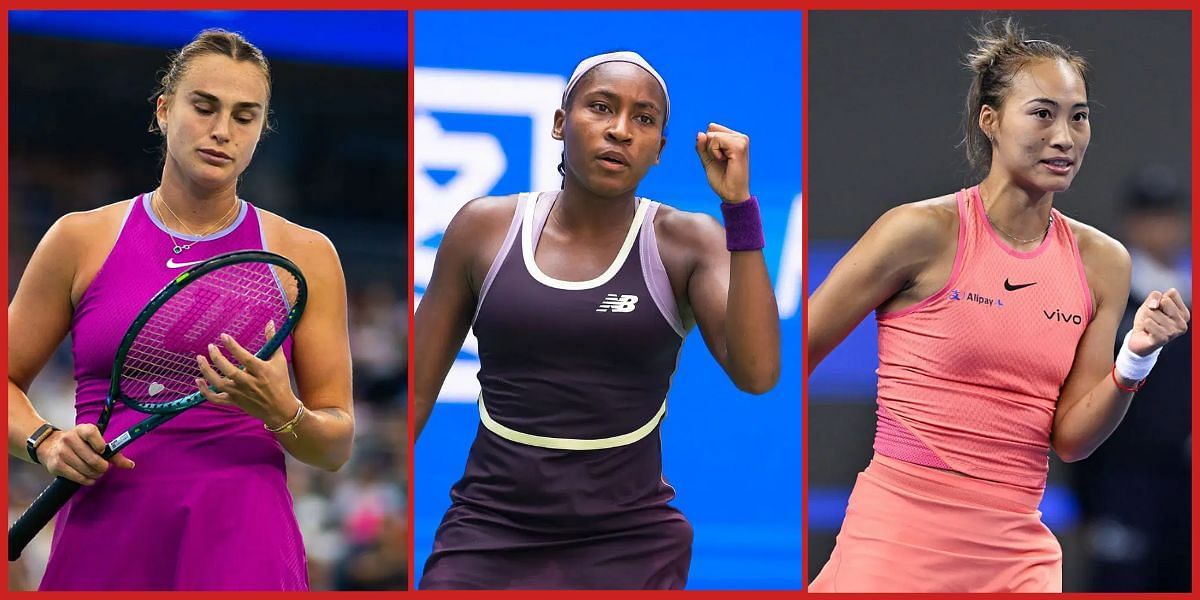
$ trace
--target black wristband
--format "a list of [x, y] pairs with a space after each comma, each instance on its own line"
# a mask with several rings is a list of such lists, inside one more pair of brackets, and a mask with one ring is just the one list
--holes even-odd
[[27, 440], [26, 444], [27, 452], [34, 463], [41, 464], [36, 452], [37, 449], [53, 432], [61, 430], [49, 423], [45, 423], [38, 428]]

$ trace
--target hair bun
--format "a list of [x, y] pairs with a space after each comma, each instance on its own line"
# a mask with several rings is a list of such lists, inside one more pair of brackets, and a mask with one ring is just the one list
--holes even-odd
[[1015, 21], [1011, 16], [1001, 20], [992, 20], [985, 23], [971, 36], [977, 47], [966, 55], [967, 66], [975, 73], [982, 73], [995, 66], [996, 60], [1024, 53], [1025, 48], [1023, 42], [1026, 38], [1025, 32]]

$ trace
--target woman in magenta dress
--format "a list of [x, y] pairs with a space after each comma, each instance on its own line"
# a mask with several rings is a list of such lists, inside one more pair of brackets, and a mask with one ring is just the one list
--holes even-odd
[[[65, 215], [47, 232], [30, 260], [9, 308], [9, 455], [44, 465], [50, 475], [65, 477], [85, 485], [57, 516], [49, 564], [40, 587], [45, 590], [307, 590], [308, 582], [304, 549], [286, 485], [285, 453], [321, 469], [336, 470], [349, 458], [353, 433], [344, 277], [335, 250], [325, 236], [257, 208], [237, 196], [237, 186], [267, 125], [271, 87], [269, 65], [260, 50], [236, 33], [206, 29], [178, 53], [162, 78], [151, 127], [164, 137], [163, 170], [158, 188], [98, 209]], [[176, 417], [107, 462], [99, 457], [105, 438], [94, 425], [102, 407], [117, 346], [136, 314], [159, 289], [189, 266], [224, 252], [261, 248], [292, 258], [309, 280], [307, 312], [281, 351], [238, 370], [215, 348], [197, 360], [207, 381], [196, 383], [209, 401]], [[76, 377], [76, 423], [55, 428], [36, 412], [25, 393], [56, 347], [70, 332]], [[110, 438], [140, 420], [142, 415], [117, 403], [107, 430]]]

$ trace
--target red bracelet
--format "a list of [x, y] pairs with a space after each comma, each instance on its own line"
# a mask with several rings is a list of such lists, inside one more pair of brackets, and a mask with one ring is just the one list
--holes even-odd
[[1145, 385], [1146, 379], [1139, 380], [1133, 387], [1128, 387], [1121, 384], [1117, 376], [1116, 369], [1116, 365], [1114, 364], [1112, 372], [1112, 378], [1117, 388], [1123, 392], [1134, 393], [1140, 390]]

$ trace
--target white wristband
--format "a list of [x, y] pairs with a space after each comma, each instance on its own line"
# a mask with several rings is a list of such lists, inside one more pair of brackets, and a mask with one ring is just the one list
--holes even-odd
[[1132, 329], [1125, 337], [1121, 348], [1116, 358], [1115, 365], [1116, 372], [1127, 380], [1140, 381], [1146, 378], [1154, 366], [1161, 351], [1161, 347], [1146, 356], [1139, 356], [1129, 349], [1129, 342], [1133, 332]]

